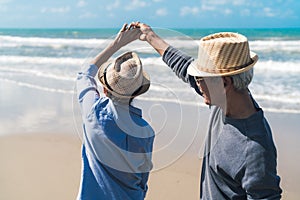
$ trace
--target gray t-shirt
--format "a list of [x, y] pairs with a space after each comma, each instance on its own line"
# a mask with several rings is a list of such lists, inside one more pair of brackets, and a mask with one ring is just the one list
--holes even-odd
[[[234, 199], [280, 199], [282, 191], [279, 185], [280, 181], [276, 168], [277, 162], [277, 155], [270, 128], [261, 108], [258, 107], [257, 103], [252, 100], [258, 111], [251, 116], [245, 119], [234, 119], [225, 116], [221, 108], [212, 105], [208, 127], [208, 131], [206, 139], [204, 156], [201, 177], [200, 199], [211, 200]], [[202, 95], [195, 83], [194, 78], [187, 74], [187, 68], [194, 59], [173, 47], [169, 47], [165, 52], [163, 56], [164, 61], [175, 73], [181, 79], [195, 89], [197, 93]]]

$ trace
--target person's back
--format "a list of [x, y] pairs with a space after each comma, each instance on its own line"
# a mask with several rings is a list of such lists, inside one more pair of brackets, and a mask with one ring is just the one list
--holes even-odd
[[257, 106], [258, 112], [244, 119], [237, 119], [226, 117], [220, 108], [213, 106], [209, 126], [203, 162], [201, 185], [201, 199], [254, 199], [264, 197], [268, 199], [280, 199], [281, 189], [278, 187], [280, 179], [276, 174], [276, 149], [272, 137], [272, 133], [261, 109]]
[[[82, 172], [80, 188], [77, 199], [96, 200], [100, 199], [123, 200], [140, 200], [144, 199], [147, 191], [147, 184], [149, 173], [152, 168], [151, 156], [154, 137], [154, 132], [150, 125], [142, 118], [142, 110], [131, 105], [133, 98], [146, 92], [150, 85], [150, 80], [147, 74], [143, 72], [140, 60], [136, 54], [132, 52], [128, 52], [120, 56], [116, 59], [112, 61], [106, 62], [109, 57], [118, 49], [129, 41], [121, 37], [129, 32], [134, 33], [134, 30], [127, 30], [125, 25], [113, 44], [102, 51], [88, 67], [78, 74], [77, 79], [77, 92], [82, 114], [83, 124], [82, 167]], [[105, 94], [100, 96], [97, 87], [95, 77], [97, 73]]]
[[[147, 122], [141, 116], [141, 110], [130, 105], [122, 104], [113, 102], [109, 97], [100, 97], [91, 111], [88, 121], [84, 123], [84, 142], [82, 150], [83, 164], [83, 178], [81, 186], [81, 195], [80, 199], [94, 199], [95, 197], [101, 199], [143, 199], [147, 191], [147, 183], [149, 172], [152, 168], [151, 155], [154, 136], [154, 132]], [[129, 126], [122, 128], [122, 124], [131, 123], [137, 124], [134, 126]], [[130, 133], [143, 135], [146, 137], [136, 137]], [[119, 117], [125, 115], [130, 117], [130, 119]]]

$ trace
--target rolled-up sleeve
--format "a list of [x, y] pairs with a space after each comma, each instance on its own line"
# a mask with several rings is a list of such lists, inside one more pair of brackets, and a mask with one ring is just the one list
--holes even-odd
[[83, 116], [87, 116], [86, 115], [91, 109], [97, 99], [99, 99], [99, 93], [97, 89], [97, 84], [94, 78], [97, 74], [98, 68], [96, 65], [89, 65], [89, 67], [81, 72], [80, 71], [77, 75], [76, 85], [77, 93], [77, 97], [80, 104], [81, 109]]

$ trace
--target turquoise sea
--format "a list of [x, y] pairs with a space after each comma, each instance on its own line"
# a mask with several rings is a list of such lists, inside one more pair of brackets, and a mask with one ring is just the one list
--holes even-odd
[[[22, 91], [29, 90], [42, 91], [46, 94], [63, 94], [74, 95], [74, 90], [76, 73], [81, 69], [82, 65], [94, 56], [118, 33], [118, 29], [0, 29], [0, 82], [1, 96], [0, 101], [1, 119], [7, 118], [16, 99], [16, 95], [3, 85], [15, 85]], [[300, 113], [300, 28], [290, 29], [174, 29], [152, 28], [157, 32], [173, 46], [197, 58], [197, 41], [205, 35], [221, 31], [228, 31], [241, 33], [248, 37], [251, 50], [259, 54], [259, 60], [255, 67], [255, 77], [250, 87], [254, 97], [265, 111], [284, 113]], [[146, 42], [136, 41], [121, 49], [116, 55], [128, 50], [132, 50], [138, 52], [146, 69], [151, 76], [152, 84], [149, 92], [138, 98], [142, 100], [153, 101], [178, 102], [182, 104], [195, 105], [202, 101], [191, 89], [174, 76], [155, 51], [146, 43]], [[22, 94], [17, 96], [22, 99]]]

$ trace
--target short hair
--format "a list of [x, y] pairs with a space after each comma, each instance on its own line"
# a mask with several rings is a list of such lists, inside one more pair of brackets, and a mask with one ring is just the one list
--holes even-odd
[[237, 74], [230, 76], [232, 79], [233, 84], [234, 88], [238, 91], [241, 91], [248, 88], [248, 86], [251, 82], [253, 77], [253, 68], [250, 68], [252, 69], [246, 71], [239, 74]]

